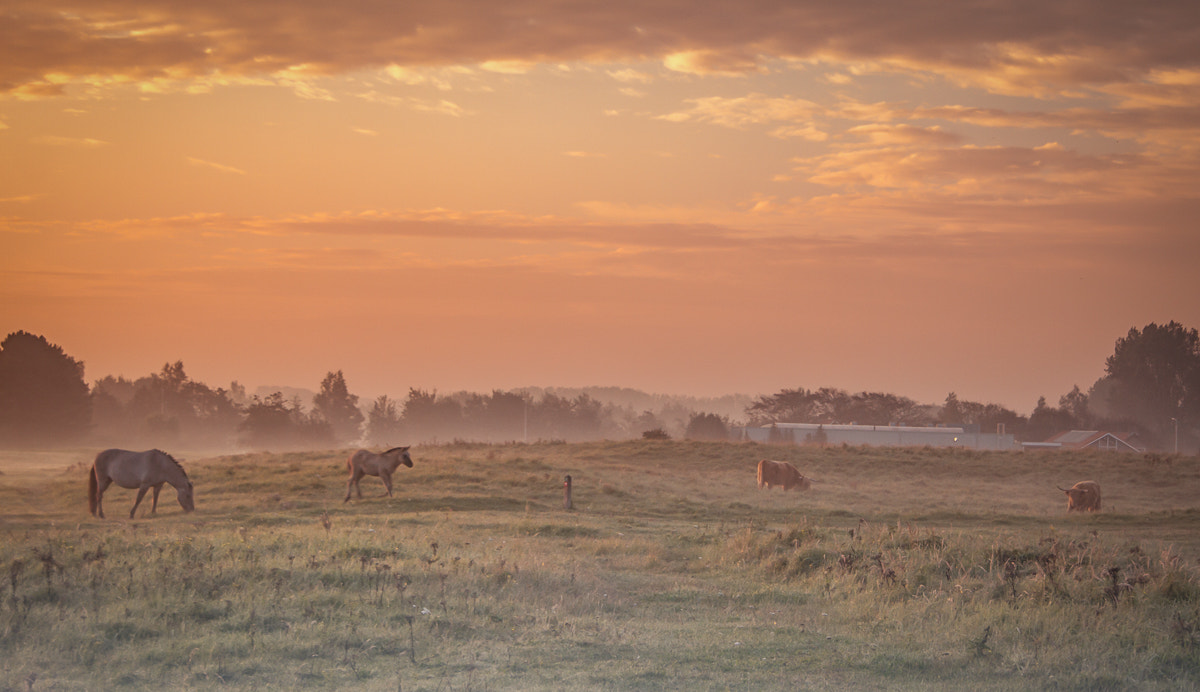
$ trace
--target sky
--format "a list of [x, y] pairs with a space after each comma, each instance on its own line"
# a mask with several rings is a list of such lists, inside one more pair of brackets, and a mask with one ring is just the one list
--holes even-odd
[[623, 386], [669, 395], [769, 394], [796, 387], [888, 392], [938, 404], [948, 395], [1028, 411], [1099, 378], [1118, 338], [1151, 322], [1200, 327], [1200, 3], [1015, 0], [712, 1], [396, 0], [5, 0], [0, 7], [0, 331], [38, 333], [86, 364], [85, 379], [144, 376], [182, 359], [191, 378], [209, 384], [317, 386], [328, 372], [342, 370], [353, 394], [404, 398], [410, 388], [486, 392], [530, 386]]

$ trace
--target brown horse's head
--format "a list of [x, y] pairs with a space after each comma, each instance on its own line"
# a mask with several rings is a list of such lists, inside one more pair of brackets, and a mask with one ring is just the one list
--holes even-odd
[[403, 447], [396, 447], [388, 450], [380, 456], [398, 455], [399, 461], [409, 468], [413, 468], [413, 462], [409, 453], [410, 446]]

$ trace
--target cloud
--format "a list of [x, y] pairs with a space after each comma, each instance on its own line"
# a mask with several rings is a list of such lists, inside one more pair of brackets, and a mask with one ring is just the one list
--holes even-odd
[[1058, 147], [969, 146], [936, 148], [910, 148], [903, 145], [846, 150], [800, 161], [797, 170], [807, 172], [809, 181], [837, 189], [901, 193], [908, 195], [966, 196], [1009, 201], [1049, 201], [1082, 195], [1095, 199], [1118, 192], [1137, 175], [1140, 167], [1137, 157], [1113, 155], [1085, 155]]
[[452, 116], [457, 118], [467, 114], [466, 110], [457, 104], [448, 100], [442, 99], [437, 100], [411, 99], [408, 104], [415, 110]]
[[245, 171], [237, 168], [192, 157], [186, 157], [187, 162], [195, 166], [205, 167], [225, 173], [241, 175], [246, 175]]
[[923, 128], [904, 124], [871, 124], [853, 127], [847, 130], [846, 135], [853, 137], [863, 137], [873, 145], [914, 145], [943, 147], [958, 144], [964, 141], [962, 137], [942, 130], [939, 126]]
[[92, 148], [96, 148], [108, 146], [109, 142], [104, 141], [91, 138], [82, 138], [55, 136], [46, 135], [35, 138], [35, 142], [52, 146]]
[[532, 70], [537, 64], [535, 61], [510, 59], [508, 60], [488, 60], [480, 64], [480, 68], [486, 71], [502, 74], [519, 75], [525, 74]]
[[704, 49], [675, 52], [665, 56], [663, 60], [664, 66], [673, 71], [698, 75], [715, 75], [734, 76], [760, 72], [763, 68], [757, 56], [751, 55], [740, 49], [730, 49], [720, 50]]
[[814, 114], [824, 110], [812, 101], [787, 97], [770, 97], [756, 92], [743, 97], [706, 97], [688, 100], [689, 108], [685, 110], [658, 116], [661, 119], [673, 122], [698, 121], [737, 129], [783, 121], [808, 124]]
[[653, 81], [653, 77], [647, 73], [631, 68], [623, 68], [625, 69], [610, 70], [606, 73], [611, 77], [618, 82], [626, 83], [647, 84]]
[[932, 4], [921, 0], [857, 3], [769, 0], [721, 0], [684, 13], [662, 0], [615, 0], [602, 8], [531, 0], [516, 5], [479, 0], [448, 0], [436, 3], [396, 3], [384, 0], [358, 0], [333, 6], [309, 0], [299, 2], [216, 0], [196, 5], [162, 0], [118, 0], [100, 5], [71, 3], [66, 0], [11, 0], [0, 50], [0, 90], [21, 97], [44, 97], [64, 93], [69, 86], [108, 86], [162, 80], [268, 78], [302, 69], [310, 76], [348, 74], [364, 70], [475, 65], [509, 74], [526, 72], [534, 65], [657, 59], [674, 72], [692, 75], [740, 75], [761, 72], [770, 59], [817, 60], [869, 70], [937, 74], [956, 83], [1002, 93], [1051, 98], [1085, 89], [1104, 90], [1150, 85], [1162, 96], [1195, 94], [1200, 8], [1193, 0], [1170, 0], [1109, 9], [1091, 4], [1016, 0], [980, 5], [976, 3]]

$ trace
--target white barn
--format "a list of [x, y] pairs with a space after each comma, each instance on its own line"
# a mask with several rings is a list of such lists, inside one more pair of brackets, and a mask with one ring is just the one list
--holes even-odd
[[970, 428], [958, 427], [922, 427], [895, 425], [885, 426], [841, 424], [776, 423], [769, 426], [744, 428], [745, 440], [764, 443], [824, 444], [837, 445], [960, 447], [971, 449], [1008, 451], [1020, 449], [1013, 435], [1002, 433], [982, 433]]

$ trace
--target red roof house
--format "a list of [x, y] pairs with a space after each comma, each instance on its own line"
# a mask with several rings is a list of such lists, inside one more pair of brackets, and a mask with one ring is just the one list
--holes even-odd
[[1084, 431], [1074, 430], [1056, 434], [1043, 442], [1035, 444], [1039, 448], [1056, 448], [1078, 450], [1120, 451], [1142, 453], [1145, 449], [1137, 445], [1137, 434], [1130, 432]]

